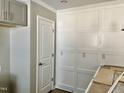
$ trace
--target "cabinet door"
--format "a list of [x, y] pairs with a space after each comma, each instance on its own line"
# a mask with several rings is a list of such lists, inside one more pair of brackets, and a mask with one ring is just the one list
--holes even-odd
[[0, 21], [6, 23], [10, 23], [20, 25], [25, 25], [23, 26], [27, 25], [27, 12], [26, 14], [27, 10], [27, 5], [17, 2], [13, 0], [0, 0]]
[[0, 21], [8, 23], [14, 23], [12, 17], [10, 5], [11, 5], [12, 0], [0, 0], [1, 7], [0, 8]]
[[27, 25], [27, 5], [17, 2], [11, 2], [10, 7], [10, 18], [12, 22], [18, 25], [25, 25], [23, 26]]
[[10, 0], [0, 0], [0, 21], [9, 22], [9, 10], [10, 12], [9, 8], [10, 4]]
[[9, 5], [9, 0], [4, 0], [5, 4], [4, 2], [4, 21], [8, 22], [9, 20], [9, 7], [10, 3]]
[[6, 0], [0, 0], [0, 21], [4, 20], [3, 12], [4, 10], [4, 1]]

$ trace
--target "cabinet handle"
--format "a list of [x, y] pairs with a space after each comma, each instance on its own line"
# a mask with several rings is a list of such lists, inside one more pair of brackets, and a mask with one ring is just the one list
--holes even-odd
[[1, 13], [2, 19], [3, 21], [5, 16], [4, 14], [4, 10], [2, 10], [2, 15]]
[[10, 12], [9, 15], [9, 20], [12, 21], [14, 16], [13, 13]]
[[7, 11], [4, 11], [4, 20], [8, 20], [7, 19], [8, 14]]
[[8, 20], [8, 17], [7, 19], [8, 15], [8, 12], [6, 11], [5, 10], [6, 20]]

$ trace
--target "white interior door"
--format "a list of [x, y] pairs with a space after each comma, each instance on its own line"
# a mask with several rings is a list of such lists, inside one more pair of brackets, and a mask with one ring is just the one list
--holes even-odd
[[54, 26], [54, 22], [51, 21], [47, 19], [43, 18], [39, 16], [37, 18], [37, 75], [38, 73], [37, 77], [38, 81], [37, 79], [37, 91], [38, 89], [37, 93], [48, 93], [51, 89], [52, 91], [53, 85], [53, 78], [54, 74], [53, 76], [54, 69], [53, 66], [54, 68], [54, 55], [53, 57], [54, 51], [54, 30], [53, 32]]

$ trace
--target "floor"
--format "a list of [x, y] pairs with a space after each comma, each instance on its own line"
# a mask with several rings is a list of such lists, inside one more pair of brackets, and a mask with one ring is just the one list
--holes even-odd
[[52, 93], [70, 93], [72, 92], [63, 91], [65, 90], [56, 89], [51, 92]]

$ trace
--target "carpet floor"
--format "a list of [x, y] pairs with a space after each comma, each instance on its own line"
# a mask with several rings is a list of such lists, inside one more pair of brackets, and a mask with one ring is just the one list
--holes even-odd
[[70, 93], [72, 92], [63, 91], [65, 90], [56, 89], [51, 92], [52, 93]]

